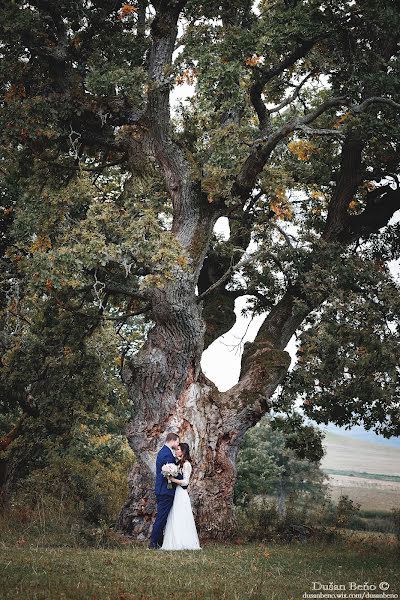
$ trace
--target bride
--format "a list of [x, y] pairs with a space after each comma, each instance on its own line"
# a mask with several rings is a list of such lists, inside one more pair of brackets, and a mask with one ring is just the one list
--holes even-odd
[[176, 456], [182, 469], [183, 479], [170, 478], [170, 481], [177, 484], [173, 504], [169, 513], [165, 527], [163, 544], [160, 550], [192, 550], [201, 549], [194, 519], [192, 511], [190, 498], [188, 492], [182, 486], [188, 486], [192, 470], [191, 461], [188, 444], [181, 442], [176, 450]]

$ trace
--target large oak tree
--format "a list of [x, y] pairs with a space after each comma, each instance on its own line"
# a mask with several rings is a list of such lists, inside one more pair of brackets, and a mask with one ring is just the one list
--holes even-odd
[[[123, 355], [121, 374], [132, 404], [132, 418], [126, 434], [137, 459], [130, 477], [131, 494], [120, 514], [119, 527], [131, 535], [146, 537], [155, 508], [153, 489], [155, 455], [166, 430], [176, 430], [191, 445], [196, 465], [190, 491], [201, 532], [225, 537], [234, 526], [232, 507], [237, 453], [245, 432], [273, 408], [291, 411], [296, 392], [303, 391], [305, 411], [318, 420], [366, 422], [390, 436], [398, 431], [398, 288], [387, 264], [399, 257], [398, 226], [388, 224], [400, 206], [399, 169], [399, 9], [395, 0], [334, 1], [166, 0], [128, 2], [99, 0], [15, 0], [4, 7], [0, 31], [2, 60], [1, 141], [3, 280], [2, 310], [24, 313], [21, 290], [32, 300], [75, 317], [82, 340], [106, 319], [127, 322], [141, 313], [152, 326], [139, 352]], [[201, 372], [202, 351], [235, 323], [234, 304], [239, 295], [249, 297], [249, 310], [267, 315], [253, 343], [245, 345], [239, 382], [223, 393]], [[273, 395], [286, 376], [291, 359], [285, 349], [292, 336], [303, 327], [305, 336], [298, 368], [279, 399]], [[18, 390], [16, 402], [33, 412], [36, 381]], [[19, 355], [10, 338], [3, 336], [4, 365]], [[224, 240], [213, 232], [220, 217], [228, 218], [229, 239]], [[175, 88], [184, 96], [188, 84], [191, 98], [171, 108], [171, 94]]]

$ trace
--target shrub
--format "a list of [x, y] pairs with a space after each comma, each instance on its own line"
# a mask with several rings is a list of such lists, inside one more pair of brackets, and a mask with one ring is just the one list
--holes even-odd
[[360, 509], [360, 504], [356, 503], [346, 495], [341, 495], [338, 501], [336, 508], [336, 527], [348, 527], [356, 514]]

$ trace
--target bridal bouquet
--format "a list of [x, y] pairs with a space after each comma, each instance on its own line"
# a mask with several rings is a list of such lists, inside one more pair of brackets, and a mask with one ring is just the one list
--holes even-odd
[[170, 479], [171, 477], [175, 477], [177, 476], [179, 472], [178, 465], [177, 465], [173, 463], [168, 463], [164, 465], [163, 464], [161, 471], [162, 471], [162, 475], [168, 479], [167, 489], [172, 489], [172, 482], [171, 484]]

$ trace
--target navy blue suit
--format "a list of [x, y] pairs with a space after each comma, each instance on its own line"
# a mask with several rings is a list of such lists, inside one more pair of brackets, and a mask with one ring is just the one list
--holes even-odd
[[[168, 515], [173, 503], [176, 489], [176, 484], [172, 482], [172, 489], [167, 489], [168, 479], [162, 475], [162, 466], [169, 463], [176, 464], [176, 460], [170, 448], [165, 444], [158, 453], [156, 461], [156, 473], [155, 492], [157, 500], [157, 515], [152, 529], [150, 546], [156, 547], [157, 545], [161, 546], [163, 542], [163, 531], [167, 521]], [[177, 479], [182, 477], [176, 476]]]

